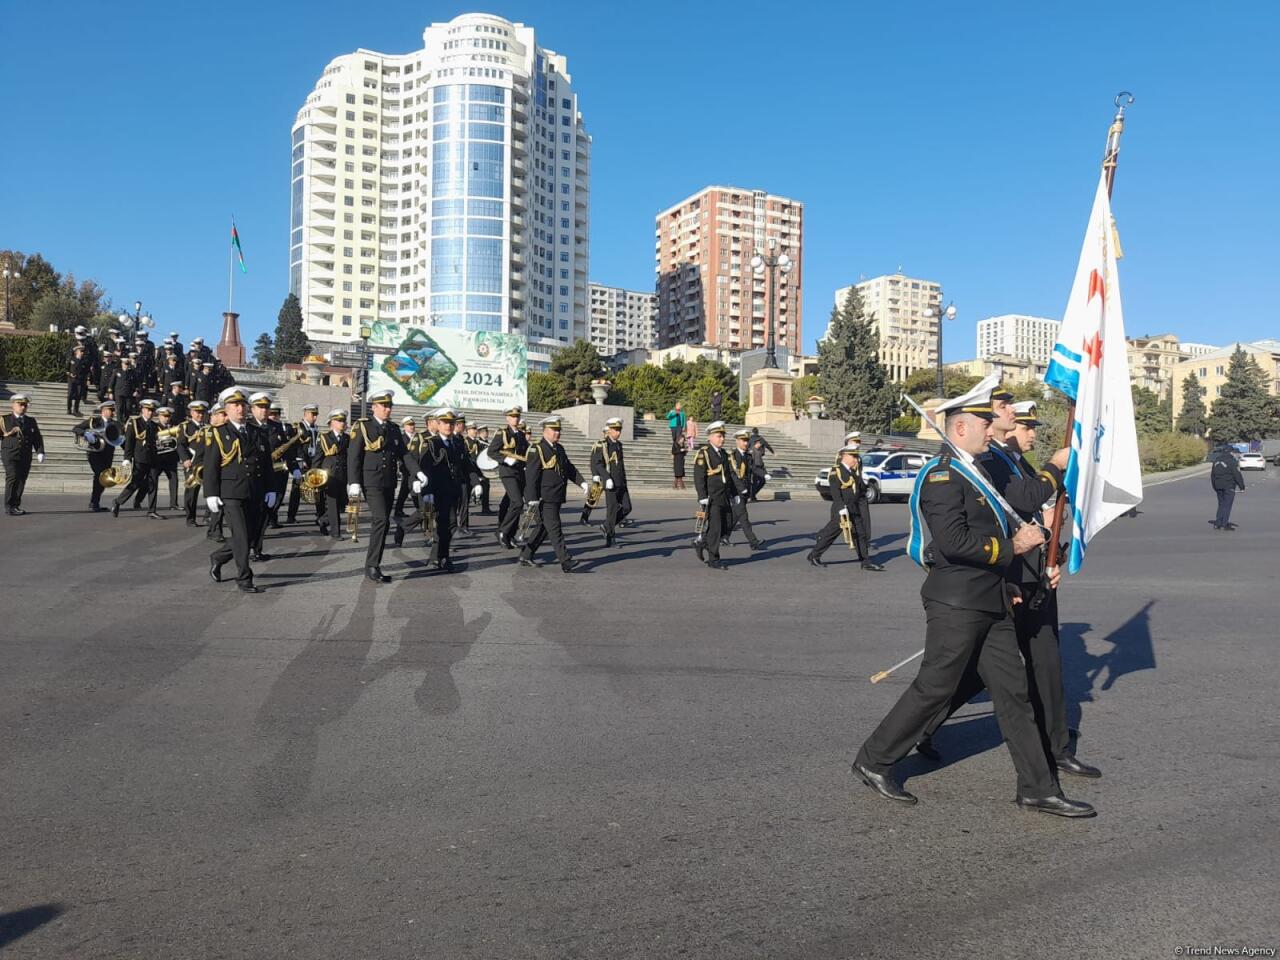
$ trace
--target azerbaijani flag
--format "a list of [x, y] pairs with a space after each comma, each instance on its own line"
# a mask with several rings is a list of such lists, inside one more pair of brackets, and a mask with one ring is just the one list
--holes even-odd
[[235, 224], [233, 223], [231, 237], [232, 245], [236, 252], [238, 257], [240, 267], [243, 273], [247, 273], [247, 271], [240, 240]]

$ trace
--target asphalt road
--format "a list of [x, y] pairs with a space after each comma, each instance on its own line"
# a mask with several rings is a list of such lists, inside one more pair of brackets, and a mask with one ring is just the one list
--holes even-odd
[[911, 679], [911, 671], [875, 687], [866, 677], [918, 649], [923, 634], [918, 572], [904, 555], [905, 507], [874, 506], [875, 543], [889, 570], [869, 575], [847, 561], [814, 572], [802, 558], [827, 507], [814, 502], [760, 504], [755, 514], [770, 551], [726, 550], [729, 572], [700, 568], [688, 547], [692, 499], [639, 501], [638, 525], [615, 551], [575, 523], [569, 529], [583, 572], [517, 569], [487, 536], [461, 545], [466, 571], [446, 578], [427, 571], [420, 550], [387, 551], [392, 583], [378, 588], [358, 577], [364, 544], [333, 548], [297, 527], [271, 539], [258, 598], [207, 581], [205, 542], [180, 523], [80, 513], [83, 497], [29, 497], [30, 517], [0, 519], [0, 580], [4, 585], [0, 681], [0, 954], [17, 958], [535, 958], [1173, 957], [1178, 946], [1280, 947], [1280, 722], [1276, 721], [1280, 485], [1272, 467], [1236, 503], [1237, 533], [1212, 531], [1213, 497], [1203, 476], [1151, 488], [1139, 518], [1118, 520], [1091, 547], [1084, 572], [1063, 588], [1063, 647], [1080, 757], [1104, 767], [1103, 780], [1066, 785], [1100, 809], [1096, 820], [1068, 822], [1016, 811], [1012, 767], [986, 702], [972, 704], [939, 735], [943, 766], [910, 759], [898, 768], [921, 805], [904, 810], [876, 798], [849, 775], [850, 756]]

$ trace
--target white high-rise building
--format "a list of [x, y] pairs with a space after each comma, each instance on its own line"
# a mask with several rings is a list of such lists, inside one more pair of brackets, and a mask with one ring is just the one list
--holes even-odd
[[900, 271], [896, 274], [877, 277], [859, 282], [851, 287], [838, 288], [834, 297], [836, 309], [843, 309], [850, 290], [856, 287], [863, 300], [865, 314], [873, 317], [880, 342], [879, 357], [889, 379], [900, 383], [917, 370], [935, 368], [937, 363], [937, 327], [942, 295], [939, 282], [906, 276]]
[[377, 320], [460, 329], [517, 332], [528, 337], [530, 366], [544, 369], [554, 349], [588, 335], [588, 268], [590, 145], [564, 56], [537, 46], [533, 28], [489, 14], [468, 14], [425, 28], [423, 49], [399, 56], [360, 49], [329, 63], [294, 122], [289, 288], [301, 299], [305, 333], [317, 343], [346, 343], [358, 337], [361, 326]]
[[993, 317], [981, 320], [976, 325], [977, 356], [981, 360], [988, 360], [997, 357], [1013, 357], [1041, 366], [1047, 366], [1052, 349], [1057, 337], [1060, 321], [1048, 318], [1014, 314]]
[[590, 339], [600, 355], [606, 357], [634, 349], [656, 349], [657, 294], [651, 292], [633, 291], [591, 282], [589, 286]]

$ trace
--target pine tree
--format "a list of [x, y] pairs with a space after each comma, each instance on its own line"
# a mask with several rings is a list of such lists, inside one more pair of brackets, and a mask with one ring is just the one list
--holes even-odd
[[549, 371], [562, 375], [568, 386], [570, 398], [589, 403], [592, 399], [590, 384], [592, 380], [604, 376], [604, 366], [596, 348], [589, 340], [580, 340], [560, 350], [552, 358]]
[[1193, 370], [1182, 382], [1182, 409], [1177, 419], [1176, 429], [1179, 432], [1203, 437], [1207, 422], [1206, 411], [1202, 396], [1200, 381]]
[[1215, 399], [1209, 419], [1209, 433], [1216, 442], [1237, 442], [1259, 440], [1275, 433], [1278, 425], [1276, 399], [1268, 393], [1266, 376], [1256, 360], [1237, 345], [1230, 361], [1226, 382], [1222, 385], [1220, 395]]
[[287, 363], [300, 363], [310, 352], [310, 344], [303, 330], [303, 319], [299, 299], [290, 292], [286, 297], [279, 312], [272, 354], [273, 365], [280, 366]]
[[819, 393], [825, 398], [827, 410], [833, 418], [843, 419], [850, 429], [874, 431], [886, 429], [897, 412], [897, 402], [893, 387], [887, 383], [885, 372], [878, 359], [879, 340], [872, 319], [866, 316], [861, 295], [855, 288], [851, 290], [842, 308], [833, 308], [826, 338], [819, 342]]
[[255, 341], [253, 352], [254, 362], [256, 366], [264, 368], [273, 366], [274, 354], [273, 344], [270, 335], [264, 332]]

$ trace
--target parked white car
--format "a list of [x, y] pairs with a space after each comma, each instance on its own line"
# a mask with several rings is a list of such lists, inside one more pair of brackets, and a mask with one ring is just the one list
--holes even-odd
[[[931, 456], [919, 452], [875, 450], [862, 455], [862, 473], [867, 486], [867, 497], [869, 502], [874, 503], [887, 498], [907, 498], [911, 495], [916, 476]], [[815, 488], [824, 499], [831, 500], [828, 477], [829, 467], [820, 470], [815, 480]]]
[[1239, 455], [1239, 468], [1242, 470], [1265, 470], [1266, 460], [1260, 452], [1247, 452]]

